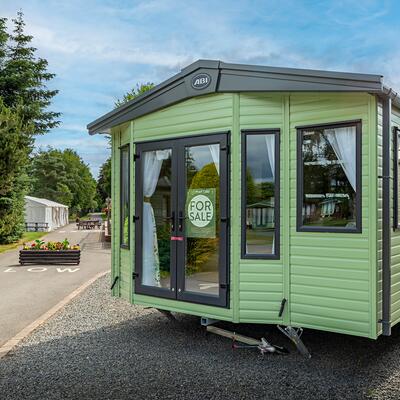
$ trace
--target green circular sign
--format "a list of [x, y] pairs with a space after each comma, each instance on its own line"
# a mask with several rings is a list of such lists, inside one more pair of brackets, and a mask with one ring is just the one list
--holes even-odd
[[195, 196], [188, 202], [187, 209], [187, 213], [189, 221], [195, 226], [200, 228], [205, 227], [210, 224], [213, 219], [214, 212], [214, 208], [212, 202], [209, 197], [200, 194]]

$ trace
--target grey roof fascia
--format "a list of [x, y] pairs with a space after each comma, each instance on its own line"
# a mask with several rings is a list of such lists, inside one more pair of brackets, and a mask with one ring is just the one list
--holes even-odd
[[105, 114], [93, 121], [87, 125], [87, 129], [91, 130], [93, 128], [94, 130], [97, 125], [101, 125], [103, 123], [107, 120], [112, 120], [116, 114], [123, 114], [132, 106], [143, 101], [143, 99], [147, 98], [151, 96], [155, 93], [161, 90], [169, 84], [178, 79], [181, 74], [180, 72], [172, 77], [163, 82], [144, 93], [111, 111]]
[[220, 92], [239, 91], [307, 91], [356, 91], [360, 92], [363, 91], [380, 93], [382, 89], [382, 84], [381, 79], [370, 81], [362, 80], [357, 81], [341, 78], [301, 76], [297, 75], [287, 75], [279, 73], [270, 73], [239, 71], [221, 69], [220, 83], [218, 88]]
[[240, 64], [235, 64], [220, 62], [220, 68], [226, 70], [238, 70], [243, 71], [268, 73], [287, 75], [305, 76], [326, 78], [343, 79], [358, 81], [358, 80], [365, 81], [370, 81], [381, 82], [382, 78], [382, 75], [357, 73], [342, 72], [319, 70], [276, 67], [252, 65]]
[[186, 75], [191, 73], [201, 68], [209, 68], [216, 69], [220, 68], [221, 61], [217, 60], [200, 59], [183, 68], [180, 73]]
[[[218, 69], [220, 62], [215, 60], [199, 60], [182, 69], [179, 73], [164, 81], [150, 90], [119, 107], [105, 114], [87, 125], [90, 134], [100, 133], [99, 131], [118, 125], [131, 119], [151, 112], [166, 106], [193, 96], [185, 93], [183, 89], [179, 90], [173, 90], [184, 82], [184, 78], [199, 69]], [[152, 100], [154, 104], [150, 107], [144, 107], [142, 112], [137, 110]], [[165, 99], [155, 100], [162, 95], [166, 95]], [[217, 79], [214, 80], [216, 85]]]
[[[385, 96], [389, 95], [395, 105], [400, 107], [400, 100], [397, 94], [383, 85], [383, 77], [379, 75], [315, 70], [311, 70], [225, 63], [217, 60], [199, 60], [184, 68], [180, 72], [143, 94], [90, 123], [87, 127], [90, 134], [110, 132], [110, 128], [189, 98], [217, 92], [258, 92], [262, 91], [277, 92], [366, 92]], [[203, 90], [194, 90], [191, 86], [191, 79], [198, 71], [208, 73], [212, 78], [212, 84]]]

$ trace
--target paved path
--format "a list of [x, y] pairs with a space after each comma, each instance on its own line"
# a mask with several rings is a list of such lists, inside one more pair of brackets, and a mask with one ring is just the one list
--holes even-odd
[[46, 235], [45, 240], [63, 241], [67, 237], [71, 244], [80, 243], [82, 251], [81, 256], [81, 262], [79, 266], [31, 265], [20, 266], [18, 262], [19, 249], [0, 254], [0, 346], [56, 304], [72, 291], [97, 274], [110, 269], [110, 250], [103, 247], [108, 246], [100, 241], [101, 231], [97, 230], [84, 231], [76, 229], [76, 224], [70, 224]]

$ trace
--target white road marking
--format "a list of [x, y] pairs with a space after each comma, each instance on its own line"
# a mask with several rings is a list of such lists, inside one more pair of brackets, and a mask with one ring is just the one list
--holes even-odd
[[58, 232], [60, 233], [65, 233], [66, 231], [65, 230], [61, 230], [61, 231]]
[[[50, 272], [52, 270], [45, 267], [30, 267], [32, 268], [24, 269], [19, 269], [18, 271], [13, 268], [8, 268], [3, 271], [4, 273], [19, 272], [35, 272], [33, 273], [42, 272], [46, 272], [46, 271]], [[69, 268], [71, 267], [61, 268], [57, 267], [56, 270], [59, 274], [60, 273], [66, 272], [73, 273], [80, 270], [80, 268]]]
[[47, 271], [47, 268], [43, 267], [33, 267], [26, 270], [29, 272], [43, 272]]
[[61, 268], [57, 268], [57, 271], [60, 273], [67, 271], [71, 273], [78, 271], [81, 268], [77, 268], [73, 269], [71, 268], [67, 268], [61, 269]]

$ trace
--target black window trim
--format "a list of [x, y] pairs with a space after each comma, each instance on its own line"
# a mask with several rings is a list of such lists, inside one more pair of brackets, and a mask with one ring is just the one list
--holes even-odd
[[399, 138], [400, 132], [400, 128], [394, 125], [393, 130], [393, 230], [396, 231], [400, 230], [398, 206], [399, 206], [398, 195], [399, 195], [398, 184], [399, 175], [398, 172], [398, 165], [399, 161], [398, 148], [400, 143]]
[[[274, 128], [272, 129], [249, 129], [241, 130], [241, 140], [242, 138], [241, 153], [242, 158], [241, 163], [241, 205], [241, 259], [280, 260], [280, 128]], [[275, 135], [275, 179], [274, 200], [275, 242], [275, 250], [273, 254], [252, 254], [246, 252], [246, 205], [247, 193], [246, 176], [247, 154], [247, 135], [265, 135], [267, 134], [271, 134]]]
[[[362, 120], [351, 120], [349, 121], [345, 121], [330, 123], [326, 123], [303, 126], [296, 126], [297, 134], [297, 193], [296, 212], [297, 232], [320, 232], [343, 233], [362, 233], [362, 184], [361, 180], [362, 158]], [[344, 127], [348, 127], [349, 126], [356, 126], [356, 228], [346, 228], [340, 227], [336, 228], [332, 227], [312, 227], [303, 225], [302, 214], [304, 190], [303, 177], [303, 160], [302, 156], [303, 132], [309, 130], [321, 128], [324, 129]]]
[[[119, 203], [120, 209], [119, 215], [120, 229], [120, 248], [126, 249], [130, 249], [130, 232], [131, 228], [130, 213], [130, 170], [131, 166], [130, 157], [130, 147], [129, 143], [119, 147], [120, 155], [120, 177], [119, 181], [120, 185], [119, 190], [120, 199]], [[122, 152], [127, 149], [128, 155], [128, 172], [127, 176], [128, 182], [128, 205], [129, 203], [128, 212], [128, 240], [127, 244], [122, 242], [123, 240], [123, 229], [124, 225], [122, 220], [123, 200], [122, 194], [123, 180], [123, 161]]]

